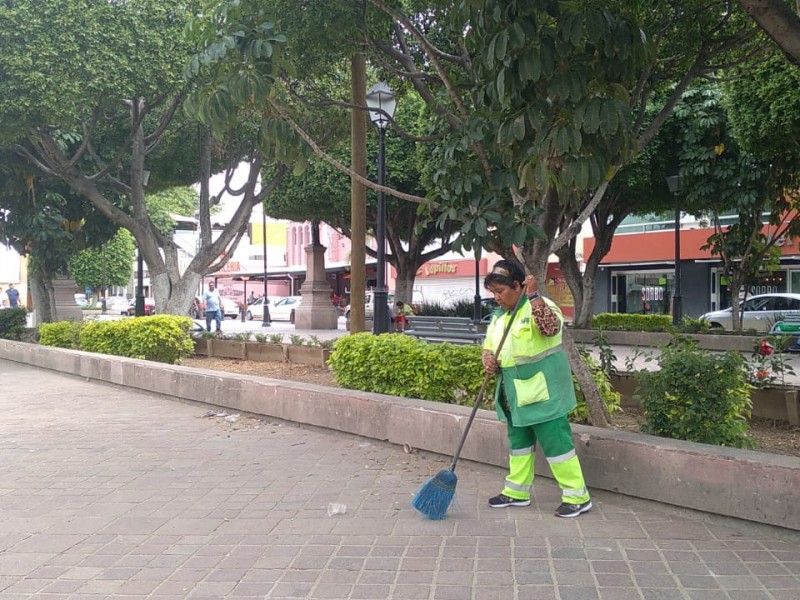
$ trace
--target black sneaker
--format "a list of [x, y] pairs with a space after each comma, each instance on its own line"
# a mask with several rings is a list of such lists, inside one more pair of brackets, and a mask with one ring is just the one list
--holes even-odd
[[555, 513], [555, 517], [570, 518], [576, 517], [591, 510], [592, 506], [591, 500], [581, 504], [574, 504], [562, 503], [557, 509]]
[[522, 507], [529, 506], [531, 502], [530, 499], [517, 499], [509, 497], [503, 494], [496, 495], [498, 496], [490, 498], [488, 502], [491, 508], [501, 508], [511, 506], [518, 506]]

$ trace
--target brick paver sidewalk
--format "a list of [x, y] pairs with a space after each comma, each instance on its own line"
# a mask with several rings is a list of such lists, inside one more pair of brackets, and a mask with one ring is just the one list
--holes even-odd
[[[559, 500], [551, 480], [538, 479], [533, 507], [490, 510], [484, 499], [497, 492], [504, 473], [493, 467], [462, 463], [457, 503], [444, 522], [423, 521], [409, 506], [410, 498], [429, 475], [446, 466], [445, 459], [343, 434], [248, 418], [229, 423], [223, 416], [206, 416], [207, 409], [0, 361], [0, 599], [195, 598], [505, 600], [797, 600], [800, 596], [800, 535], [794, 532], [708, 516], [596, 491], [594, 511], [577, 519], [560, 521], [551, 515]], [[331, 503], [346, 505], [346, 513], [328, 516]]]

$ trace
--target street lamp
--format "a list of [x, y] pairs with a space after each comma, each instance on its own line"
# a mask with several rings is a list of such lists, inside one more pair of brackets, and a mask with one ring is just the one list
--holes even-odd
[[675, 199], [675, 211], [674, 224], [675, 232], [674, 236], [675, 242], [675, 254], [674, 277], [675, 281], [673, 299], [673, 326], [679, 326], [682, 320], [681, 274], [680, 227], [680, 205], [679, 201], [680, 189], [680, 176], [677, 174], [666, 177], [667, 184]]
[[137, 285], [135, 301], [135, 316], [140, 317], [145, 316], [145, 305], [143, 285], [143, 256], [140, 248], [136, 250], [138, 254], [137, 263]]
[[263, 288], [263, 308], [262, 327], [271, 327], [271, 322], [268, 301], [268, 289], [267, 244], [267, 237], [266, 214], [262, 203], [262, 233], [263, 255], [263, 273], [264, 277]]
[[[137, 277], [137, 287], [135, 301], [135, 316], [140, 317], [145, 316], [145, 303], [143, 283], [143, 256], [141, 250], [141, 245], [138, 246], [138, 261], [137, 268], [138, 272]], [[142, 172], [142, 187], [147, 187], [150, 176], [150, 171], [145, 168]]]
[[475, 291], [473, 313], [473, 319], [476, 325], [480, 323], [482, 319], [481, 303], [480, 276], [479, 269], [481, 257], [481, 246], [476, 245], [474, 250], [475, 254]]
[[[377, 284], [374, 296], [373, 334], [387, 333], [389, 320], [388, 307], [388, 292], [386, 282], [385, 247], [386, 241], [386, 224], [385, 195], [383, 191], [379, 191], [376, 235], [377, 251]], [[394, 93], [385, 82], [379, 82], [367, 93], [366, 100], [371, 120], [379, 129], [378, 184], [383, 187], [385, 183], [385, 135], [386, 129], [394, 115], [397, 103]]]
[[106, 296], [107, 290], [107, 286], [106, 281], [107, 277], [106, 266], [106, 244], [104, 243], [102, 250], [102, 288], [101, 286], [102, 295], [101, 306], [103, 315], [107, 314], [107, 300]]

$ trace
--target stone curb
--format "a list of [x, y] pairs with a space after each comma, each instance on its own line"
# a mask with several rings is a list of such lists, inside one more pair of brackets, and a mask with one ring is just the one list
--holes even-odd
[[[467, 407], [269, 379], [40, 346], [0, 339], [0, 358], [157, 394], [337, 430], [445, 455], [453, 453], [471, 410]], [[796, 501], [800, 484], [800, 460], [795, 458], [665, 439], [645, 435], [577, 425], [573, 427], [576, 445], [589, 487], [796, 530], [800, 530], [800, 502]], [[462, 453], [462, 458], [502, 467], [507, 463], [505, 428], [489, 411], [479, 411]], [[541, 457], [537, 459], [537, 473], [550, 473]]]

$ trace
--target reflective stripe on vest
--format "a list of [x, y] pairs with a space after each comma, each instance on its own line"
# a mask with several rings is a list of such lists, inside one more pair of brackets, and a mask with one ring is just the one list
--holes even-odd
[[542, 360], [547, 357], [556, 353], [563, 349], [563, 345], [561, 344], [556, 345], [558, 346], [554, 346], [549, 349], [530, 357], [525, 357], [520, 359], [516, 361], [514, 366], [518, 366], [522, 365], [535, 363]]

